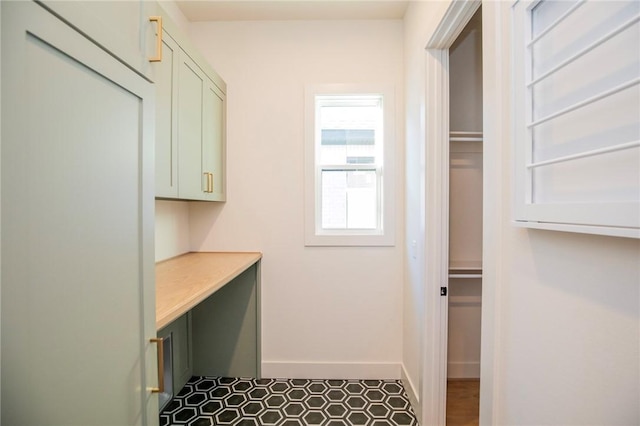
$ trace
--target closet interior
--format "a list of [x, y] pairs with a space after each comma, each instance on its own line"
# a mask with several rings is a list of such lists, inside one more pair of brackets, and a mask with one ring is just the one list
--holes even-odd
[[449, 50], [450, 124], [449, 150], [450, 154], [449, 185], [449, 266], [448, 285], [449, 291], [448, 304], [447, 426], [478, 424], [480, 363], [481, 306], [482, 286], [482, 192], [483, 138], [482, 127], [482, 31], [481, 8], [475, 14]]

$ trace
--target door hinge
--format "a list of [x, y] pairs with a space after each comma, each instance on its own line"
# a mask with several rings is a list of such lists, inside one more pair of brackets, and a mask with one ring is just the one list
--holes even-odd
[[443, 296], [447, 296], [447, 287], [441, 287], [440, 291], [440, 295]]

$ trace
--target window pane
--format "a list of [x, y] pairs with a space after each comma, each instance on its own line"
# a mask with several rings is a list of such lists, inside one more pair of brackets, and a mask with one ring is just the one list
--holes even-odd
[[351, 164], [375, 164], [375, 156], [376, 152], [375, 141], [375, 129], [327, 129], [323, 128], [321, 131], [320, 164], [330, 165]]
[[322, 165], [365, 164], [379, 164], [381, 160], [382, 130], [382, 105], [381, 96], [318, 96], [318, 135], [319, 139], [318, 154], [318, 163]]
[[322, 229], [376, 229], [378, 221], [377, 204], [377, 175], [376, 170], [360, 170], [356, 171], [336, 170], [323, 170], [321, 174], [321, 181]]

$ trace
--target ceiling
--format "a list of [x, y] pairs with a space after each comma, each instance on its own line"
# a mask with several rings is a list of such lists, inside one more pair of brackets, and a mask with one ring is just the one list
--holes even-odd
[[212, 0], [176, 0], [177, 5], [189, 21], [228, 21], [251, 20], [298, 20], [373, 19], [402, 19], [408, 4], [407, 0], [263, 0], [228, 0], [224, 1]]

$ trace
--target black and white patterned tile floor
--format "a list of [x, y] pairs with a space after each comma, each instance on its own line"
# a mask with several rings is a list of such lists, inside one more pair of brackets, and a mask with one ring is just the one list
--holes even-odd
[[396, 380], [317, 380], [224, 378], [216, 377], [192, 377], [182, 390], [165, 408], [160, 415], [160, 426], [178, 425], [199, 426], [228, 425], [247, 426], [305, 426], [309, 425], [330, 426], [347, 426], [356, 425], [375, 426], [418, 425], [402, 384]]

